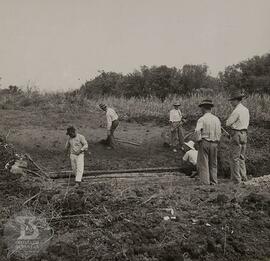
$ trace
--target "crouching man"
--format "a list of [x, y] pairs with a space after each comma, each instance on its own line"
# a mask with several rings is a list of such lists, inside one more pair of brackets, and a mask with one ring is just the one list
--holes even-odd
[[197, 174], [197, 160], [198, 152], [195, 148], [194, 145], [195, 145], [193, 141], [186, 142], [184, 142], [183, 149], [185, 152], [183, 159], [184, 164], [183, 165], [183, 171], [184, 173], [192, 178], [196, 176]]
[[65, 147], [67, 155], [69, 154], [70, 156], [71, 165], [73, 173], [74, 173], [75, 177], [76, 186], [80, 185], [82, 178], [84, 170], [84, 153], [88, 148], [88, 144], [84, 136], [80, 134], [77, 133], [75, 127], [71, 126], [67, 128], [66, 136], [67, 134], [69, 137]]

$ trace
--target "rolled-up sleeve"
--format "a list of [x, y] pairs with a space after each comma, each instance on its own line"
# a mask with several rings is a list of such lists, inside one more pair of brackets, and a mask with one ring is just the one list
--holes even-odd
[[197, 123], [195, 130], [195, 136], [197, 141], [200, 141], [201, 139], [201, 132], [203, 128], [203, 120], [204, 119], [200, 118]]

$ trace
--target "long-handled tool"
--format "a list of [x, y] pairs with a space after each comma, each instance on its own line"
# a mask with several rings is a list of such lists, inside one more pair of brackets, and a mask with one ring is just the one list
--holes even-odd
[[128, 141], [117, 138], [115, 138], [115, 140], [121, 143], [124, 143], [136, 146], [140, 146], [142, 144], [140, 144], [133, 142]]
[[230, 136], [230, 135], [222, 126], [221, 129], [229, 138]]

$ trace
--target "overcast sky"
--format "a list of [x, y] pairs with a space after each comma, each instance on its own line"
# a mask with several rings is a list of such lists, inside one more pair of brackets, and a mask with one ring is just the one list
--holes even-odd
[[98, 70], [113, 71], [125, 73], [131, 72], [143, 65], [163, 65], [181, 67], [185, 64], [198, 64], [207, 63], [213, 76], [225, 67], [256, 55], [261, 55], [270, 52], [270, 0], [0, 0], [0, 72], [2, 88], [12, 84], [20, 86], [25, 85], [29, 81], [43, 90], [61, 90], [78, 88], [83, 83], [98, 74]]

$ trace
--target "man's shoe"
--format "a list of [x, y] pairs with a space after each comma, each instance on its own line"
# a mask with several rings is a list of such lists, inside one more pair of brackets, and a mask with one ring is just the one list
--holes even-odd
[[74, 188], [76, 188], [80, 187], [81, 183], [82, 182], [76, 182], [76, 185], [75, 183]]

